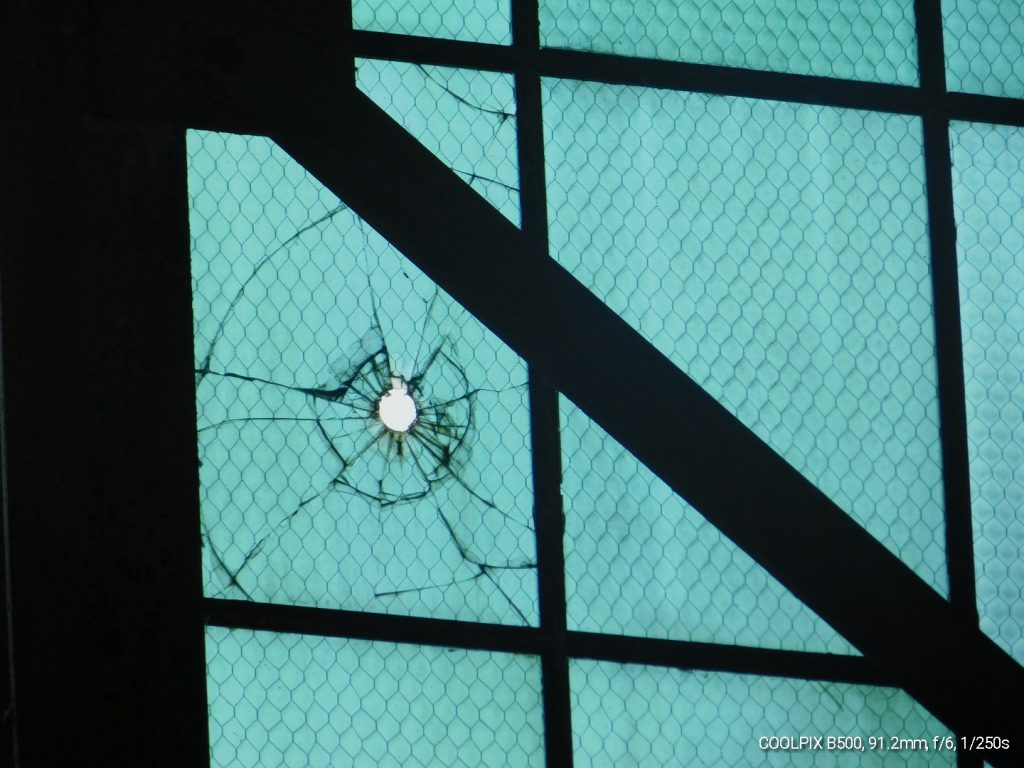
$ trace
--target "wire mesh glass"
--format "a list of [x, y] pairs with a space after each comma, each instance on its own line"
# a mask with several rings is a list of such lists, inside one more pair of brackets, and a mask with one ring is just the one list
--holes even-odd
[[[536, 579], [525, 364], [268, 139], [192, 131], [188, 135], [201, 507], [206, 596], [519, 624], [536, 623]], [[393, 425], [383, 418], [385, 401], [413, 403], [413, 423]]]
[[910, 85], [918, 83], [915, 27], [912, 3], [889, 0], [866, 0], [858, 3], [808, 2], [801, 0], [761, 0], [742, 2], [735, 0], [661, 0], [639, 3], [625, 3], [612, 0], [542, 0], [540, 7], [542, 42], [546, 46], [651, 58]]
[[838, 653], [858, 653], [846, 641], [576, 407], [562, 399], [563, 496], [565, 508], [565, 556], [568, 621], [570, 629], [749, 646]]
[[945, 54], [948, 90], [1016, 98], [1024, 98], [1024, 6], [1017, 0], [942, 0]]
[[520, 225], [518, 163], [517, 159], [514, 82], [511, 75], [395, 62], [360, 59], [357, 63], [357, 85], [393, 118], [515, 224]]
[[[776, 678], [573, 660], [570, 667], [575, 767], [628, 765], [646, 768], [699, 765], [704, 768], [746, 766], [896, 767], [957, 765], [955, 752], [935, 749], [933, 738], [950, 736], [949, 731], [902, 690], [818, 681]], [[767, 748], [769, 737], [821, 737], [823, 741], [829, 736], [861, 736], [864, 749], [784, 750]], [[869, 747], [872, 738], [881, 740], [881, 748]]]
[[544, 766], [539, 659], [535, 657], [489, 652], [210, 627], [206, 636], [211, 765], [220, 768], [364, 766], [368, 767], [441, 766]]
[[1024, 191], [1024, 129], [974, 123], [951, 123], [955, 215], [956, 219], [975, 560], [977, 599], [982, 629], [1013, 656], [1024, 664], [1024, 427]]
[[511, 28], [509, 0], [384, 0], [352, 0], [353, 28], [360, 30], [451, 39], [485, 43], [506, 44], [511, 43]]
[[563, 80], [543, 81], [551, 250], [561, 264], [938, 591], [946, 591], [942, 473], [920, 119], [896, 115]]

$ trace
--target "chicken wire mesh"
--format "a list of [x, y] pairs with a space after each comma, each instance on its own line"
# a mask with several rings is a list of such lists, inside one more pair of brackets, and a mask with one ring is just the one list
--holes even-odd
[[938, 591], [946, 591], [942, 473], [920, 119], [849, 110], [548, 79], [543, 83], [551, 251], [562, 265]]
[[[956, 765], [955, 753], [933, 751], [933, 737], [950, 735], [947, 729], [904, 692], [896, 689], [845, 684], [615, 664], [575, 659], [571, 664], [574, 763], [576, 767], [626, 765], [647, 767], [700, 765], [704, 768], [739, 766], [878, 766], [891, 767]], [[864, 750], [769, 751], [758, 745], [763, 736], [811, 736], [846, 735], [863, 737]], [[919, 745], [894, 742], [891, 737], [925, 739], [928, 752]], [[868, 748], [870, 737], [881, 738], [884, 748]]]
[[763, 0], [740, 2], [729, 0], [658, 0], [654, 2], [624, 3], [613, 0], [541, 0], [540, 11], [542, 41], [545, 46], [698, 63], [912, 85], [918, 82], [913, 3], [881, 0], [854, 3]]
[[1018, 98], [1024, 97], [1024, 8], [1018, 0], [943, 0], [942, 4], [947, 81], [948, 90]]
[[217, 768], [249, 768], [256, 765], [313, 768], [332, 766], [462, 766], [474, 768], [485, 765], [544, 766], [539, 659], [535, 657], [367, 641], [212, 628], [207, 628], [207, 681], [211, 731], [211, 765]]
[[361, 30], [451, 39], [485, 43], [506, 44], [511, 42], [510, 2], [505, 0], [447, 0], [438, 3], [434, 0], [352, 0], [353, 28]]
[[394, 119], [516, 225], [520, 224], [518, 164], [517, 160], [514, 81], [511, 75], [496, 73], [394, 62], [360, 59], [357, 63], [356, 84]]
[[[191, 131], [188, 136], [202, 536], [206, 596], [517, 624], [536, 623], [536, 579], [525, 364], [268, 139]], [[412, 398], [413, 424], [393, 427], [383, 417], [385, 397]]]
[[955, 217], [956, 221], [975, 560], [978, 607], [982, 629], [1019, 661], [1024, 663], [1024, 434], [1024, 176], [1024, 129], [974, 123], [951, 123]]
[[571, 403], [562, 399], [563, 495], [565, 507], [565, 579], [569, 629], [577, 630], [806, 651], [857, 653], [845, 640]]

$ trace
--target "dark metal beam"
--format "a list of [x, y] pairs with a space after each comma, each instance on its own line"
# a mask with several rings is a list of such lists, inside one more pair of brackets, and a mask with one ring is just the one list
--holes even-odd
[[766, 649], [708, 643], [680, 642], [660, 639], [628, 637], [595, 633], [569, 632], [568, 645], [570, 657], [616, 662], [741, 674], [758, 675], [892, 687], [897, 685], [892, 677], [883, 673], [868, 659], [858, 656]]
[[[543, 629], [394, 615], [256, 603], [245, 601], [205, 599], [206, 623], [215, 626], [277, 632], [494, 651], [542, 656], [549, 648], [549, 639]], [[569, 657], [645, 665], [858, 684], [892, 686], [895, 682], [864, 657], [757, 648], [568, 631], [564, 648]]]
[[923, 133], [936, 348], [946, 527], [945, 543], [950, 603], [970, 624], [977, 625], [978, 619], [975, 590], [975, 575], [963, 366], [959, 287], [953, 202], [948, 120], [941, 107], [946, 88], [941, 19], [938, 3], [933, 0], [916, 0], [916, 8], [922, 86], [931, 106], [923, 118]]
[[[353, 93], [349, 120], [316, 126], [315, 133], [282, 133], [274, 137], [286, 150], [522, 356], [541, 369], [558, 388], [786, 586], [954, 730], [964, 734], [999, 733], [1024, 746], [1024, 725], [1012, 713], [1024, 684], [1024, 670], [877, 541], [564, 270], [550, 260], [532, 258], [522, 232], [499, 214], [364, 95]], [[676, 404], [665, 412], [635, 408], [639, 394], [652, 401]], [[960, 705], [965, 694], [977, 703], [969, 709]], [[1008, 757], [1003, 753], [990, 756], [996, 766]]]
[[[530, 364], [530, 408], [537, 550], [540, 622], [547, 641], [543, 658], [545, 745], [546, 764], [552, 768], [571, 768], [573, 761], [569, 667], [567, 652], [567, 622], [564, 551], [564, 516], [561, 492], [561, 462], [559, 394], [539, 369]], [[515, 72], [517, 142], [523, 239], [529, 258], [541, 260], [549, 258], [547, 250], [548, 238], [543, 126], [540, 79], [536, 64], [539, 45], [538, 0], [512, 0], [512, 29], [515, 48], [526, 63]]]
[[519, 49], [493, 44], [477, 43], [367, 31], [356, 31], [352, 33], [354, 54], [359, 57], [432, 65], [469, 68], [488, 71], [513, 72], [525, 61]]

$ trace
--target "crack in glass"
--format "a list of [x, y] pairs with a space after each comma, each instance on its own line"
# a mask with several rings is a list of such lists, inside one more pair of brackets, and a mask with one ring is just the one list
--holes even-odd
[[[367, 286], [361, 297], [370, 326], [314, 381], [282, 375], [282, 365], [241, 365], [234, 349], [246, 346], [246, 317], [268, 315], [267, 298], [280, 294], [290, 303], [284, 272], [303, 255], [308, 242], [339, 216], [352, 214], [342, 203], [314, 219], [257, 260], [222, 312], [195, 369], [201, 464], [215, 455], [220, 470], [231, 470], [218, 443], [235, 439], [252, 445], [253, 466], [263, 464], [268, 478], [273, 470], [264, 454], [276, 447], [285, 456], [288, 444], [309, 440], [297, 449], [307, 458], [311, 449], [319, 456], [320, 467], [295, 467], [310, 474], [310, 487], [289, 502], [295, 488], [281, 489], [279, 499], [267, 501], [267, 482], [258, 478], [251, 507], [238, 509], [229, 525], [226, 510], [243, 502], [218, 504], [207, 496], [202, 506], [202, 538], [217, 588], [213, 596], [265, 600], [271, 591], [268, 574], [286, 569], [289, 555], [299, 558], [322, 514], [344, 515], [360, 501], [374, 509], [359, 527], [367, 550], [375, 550], [374, 536], [405, 525], [408, 541], [396, 546], [385, 577], [374, 583], [369, 609], [389, 611], [391, 603], [433, 592], [466, 591], [487, 584], [489, 593], [507, 606], [507, 618], [528, 625], [535, 611], [521, 577], [535, 571], [532, 518], [521, 510], [504, 508], [480, 474], [486, 471], [488, 448], [478, 444], [478, 423], [503, 402], [522, 403], [526, 394], [525, 381], [494, 388], [474, 381], [451, 300], [401, 258], [373, 257], [365, 227], [355, 218], [364, 246], [352, 259], [357, 268], [348, 273], [346, 289], [361, 281]], [[402, 428], [388, 427], [381, 415], [381, 402], [398, 390], [414, 403], [414, 418]], [[415, 561], [419, 537], [424, 537], [446, 551], [427, 567]], [[480, 615], [479, 598], [466, 594], [471, 614]], [[293, 535], [301, 521], [305, 534]], [[345, 326], [357, 325], [355, 312]], [[236, 395], [212, 395], [218, 389]]]

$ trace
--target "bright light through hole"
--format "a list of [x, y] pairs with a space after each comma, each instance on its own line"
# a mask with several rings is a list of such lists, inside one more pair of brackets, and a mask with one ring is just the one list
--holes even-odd
[[392, 378], [392, 389], [381, 397], [378, 404], [378, 411], [380, 419], [387, 428], [393, 432], [404, 433], [409, 429], [415, 420], [417, 415], [415, 402], [408, 393], [405, 383], [399, 379]]

